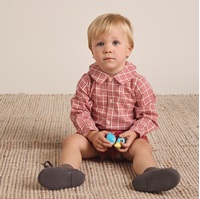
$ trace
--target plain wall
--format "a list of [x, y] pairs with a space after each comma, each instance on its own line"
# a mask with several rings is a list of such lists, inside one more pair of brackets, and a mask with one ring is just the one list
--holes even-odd
[[0, 94], [11, 93], [48, 94], [70, 94], [75, 92], [76, 84], [83, 73], [87, 72], [90, 64], [94, 62], [91, 54], [87, 46], [87, 29], [91, 21], [99, 15], [109, 12], [119, 13], [129, 18], [133, 25], [134, 29], [134, 33], [135, 47], [132, 54], [128, 60], [134, 63], [137, 67], [138, 72], [145, 76], [152, 86], [157, 94], [198, 94], [198, 8], [199, 10], [198, 0], [99, 0], [69, 1], [63, 0], [0, 0]]

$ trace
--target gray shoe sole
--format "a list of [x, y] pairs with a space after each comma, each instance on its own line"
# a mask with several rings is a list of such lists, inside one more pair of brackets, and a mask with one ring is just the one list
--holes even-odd
[[84, 183], [85, 178], [85, 174], [82, 172], [76, 169], [68, 169], [60, 167], [49, 167], [44, 169], [39, 173], [38, 180], [41, 186], [42, 186], [50, 190], [57, 190], [61, 189], [70, 188], [74, 187], [79, 186]]
[[171, 168], [167, 168], [165, 169], [160, 169], [144, 173], [135, 177], [135, 178], [132, 182], [133, 186], [136, 191], [145, 192], [152, 192], [150, 193], [156, 192], [160, 192], [169, 190], [173, 188], [178, 184], [180, 180], [180, 176], [178, 172], [175, 170]]

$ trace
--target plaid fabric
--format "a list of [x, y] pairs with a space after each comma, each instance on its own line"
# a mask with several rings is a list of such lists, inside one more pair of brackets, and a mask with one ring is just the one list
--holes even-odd
[[92, 64], [88, 73], [84, 74], [78, 83], [75, 96], [72, 99], [71, 103], [72, 107], [71, 112], [71, 119], [79, 133], [85, 136], [92, 130], [108, 130], [113, 129], [123, 131], [131, 130], [139, 133], [141, 137], [156, 129], [158, 125], [157, 123], [158, 115], [156, 111], [156, 97], [150, 85], [143, 76], [139, 75], [136, 71], [136, 67], [130, 62], [126, 62], [126, 66], [123, 70], [113, 77], [110, 76], [102, 71], [96, 63]]

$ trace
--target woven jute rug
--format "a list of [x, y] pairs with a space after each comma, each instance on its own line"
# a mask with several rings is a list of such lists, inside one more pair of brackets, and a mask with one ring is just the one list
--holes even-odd
[[3, 199], [101, 199], [114, 199], [123, 198], [127, 199], [131, 198], [138, 199], [197, 199], [199, 195], [198, 192], [198, 120], [198, 95], [158, 95], [157, 109], [159, 114], [159, 129], [149, 135], [149, 139], [153, 147], [154, 156], [160, 167], [172, 167], [176, 169], [180, 172], [181, 178], [180, 184], [175, 188], [169, 191], [156, 194], [140, 193], [135, 191], [132, 187], [131, 182], [135, 175], [131, 170], [131, 163], [115, 163], [107, 161], [99, 163], [92, 161], [83, 161], [81, 169], [86, 175], [86, 180], [82, 186], [74, 188], [56, 191], [50, 191], [45, 189], [39, 185], [37, 180], [38, 174], [44, 167], [40, 164], [47, 160], [51, 161], [54, 165], [58, 165], [59, 158], [61, 150], [61, 142], [65, 136], [75, 132], [75, 130], [69, 118], [70, 108], [70, 100], [73, 95], [39, 95], [14, 94], [10, 95], [0, 95], [0, 198]]

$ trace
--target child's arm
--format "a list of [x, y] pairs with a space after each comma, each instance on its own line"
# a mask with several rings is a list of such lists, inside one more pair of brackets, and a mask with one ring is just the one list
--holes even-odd
[[98, 130], [91, 116], [92, 107], [93, 103], [90, 98], [90, 88], [91, 84], [89, 75], [85, 73], [79, 81], [77, 87], [75, 96], [72, 98], [71, 103], [71, 119], [73, 123], [76, 128], [77, 132], [85, 136], [87, 136], [88, 133], [93, 130], [95, 131], [99, 131]]
[[156, 97], [151, 86], [150, 85], [146, 80], [144, 77], [140, 76], [140, 78], [138, 78], [137, 84], [135, 90], [135, 96], [137, 101], [135, 110], [136, 120], [133, 124], [129, 130], [139, 133], [140, 137], [144, 136], [145, 135], [150, 132], [154, 131], [158, 126], [158, 114], [156, 110]]

